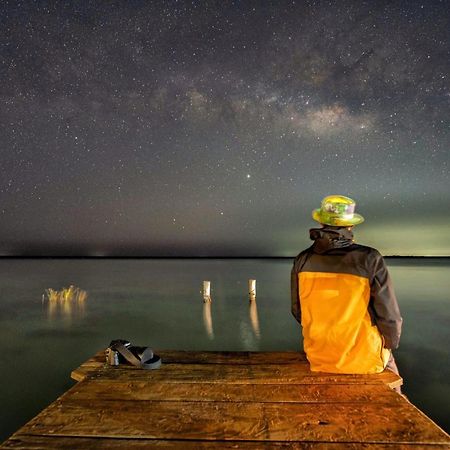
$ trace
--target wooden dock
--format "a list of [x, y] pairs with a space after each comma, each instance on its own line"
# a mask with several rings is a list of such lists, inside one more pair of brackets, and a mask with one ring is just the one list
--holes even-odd
[[412, 404], [391, 389], [402, 384], [401, 378], [388, 371], [375, 375], [337, 375], [311, 372], [303, 354], [295, 352], [201, 352], [159, 351], [164, 363], [159, 370], [146, 371], [129, 366], [110, 367], [105, 365], [104, 353], [100, 352], [73, 372], [71, 377], [79, 382], [1, 445], [0, 448], [29, 449], [146, 449], [150, 448], [177, 449], [232, 448], [255, 449], [282, 448], [305, 449], [439, 449], [450, 448], [450, 437]]

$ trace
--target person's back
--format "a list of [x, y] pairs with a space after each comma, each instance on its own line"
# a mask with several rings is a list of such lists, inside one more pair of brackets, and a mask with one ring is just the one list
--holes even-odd
[[323, 227], [310, 230], [310, 236], [314, 243], [311, 247], [298, 255], [294, 262], [291, 279], [292, 297], [292, 314], [302, 324], [305, 351], [311, 366], [311, 370], [336, 373], [374, 373], [383, 371], [391, 357], [392, 366], [395, 366], [390, 350], [398, 346], [401, 328], [401, 319], [396, 299], [384, 260], [377, 250], [353, 243], [352, 226], [363, 221], [362, 217], [354, 213], [354, 202], [346, 197], [340, 196], [329, 196], [324, 199], [321, 208], [313, 212], [313, 216]]

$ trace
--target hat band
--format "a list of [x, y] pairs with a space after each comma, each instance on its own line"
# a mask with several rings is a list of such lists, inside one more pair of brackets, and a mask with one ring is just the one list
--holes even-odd
[[321, 210], [327, 213], [332, 214], [337, 214], [341, 216], [345, 215], [346, 214], [353, 214], [355, 209], [355, 204], [337, 204], [329, 202], [322, 204]]

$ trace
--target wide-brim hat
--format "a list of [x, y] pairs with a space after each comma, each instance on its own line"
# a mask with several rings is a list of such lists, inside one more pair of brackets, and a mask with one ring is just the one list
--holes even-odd
[[322, 200], [321, 207], [318, 209], [313, 210], [312, 215], [313, 219], [322, 224], [333, 226], [352, 226], [360, 224], [364, 221], [364, 217], [354, 212], [356, 203], [351, 198], [340, 195], [331, 195], [326, 197]]

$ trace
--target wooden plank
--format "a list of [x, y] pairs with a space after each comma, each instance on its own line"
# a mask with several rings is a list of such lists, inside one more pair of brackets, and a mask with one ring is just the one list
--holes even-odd
[[91, 374], [100, 369], [105, 367], [106, 360], [105, 351], [104, 349], [97, 352], [97, 353], [71, 372], [71, 378], [76, 381], [81, 381]]
[[[242, 352], [230, 351], [226, 352], [208, 351], [175, 351], [155, 350], [155, 353], [161, 357], [164, 364], [170, 364], [174, 363], [181, 364], [187, 363], [192, 364], [225, 364], [229, 365], [240, 364], [289, 364], [293, 362], [302, 362], [307, 364], [305, 353], [292, 351], [278, 352]], [[92, 372], [104, 367], [105, 363], [105, 351], [101, 350], [92, 357], [72, 372], [71, 376], [75, 381], [80, 381]]]
[[309, 366], [299, 363], [278, 366], [272, 365], [247, 365], [201, 364], [174, 364], [162, 365], [158, 370], [147, 371], [131, 366], [105, 367], [94, 372], [89, 377], [93, 379], [101, 378], [106, 380], [121, 379], [125, 381], [144, 381], [149, 380], [160, 382], [164, 381], [172, 383], [208, 383], [259, 384], [329, 384], [333, 383], [342, 384], [376, 384], [383, 383], [391, 386], [399, 381], [399, 377], [390, 371], [385, 371], [379, 374], [363, 375], [330, 374], [310, 371]]
[[276, 402], [333, 403], [360, 402], [367, 403], [390, 402], [394, 404], [403, 400], [400, 396], [383, 384], [372, 385], [366, 384], [316, 384], [312, 385], [300, 384], [287, 385], [271, 384], [249, 384], [244, 386], [240, 384], [224, 384], [219, 388], [217, 383], [177, 383], [145, 381], [139, 381], [105, 380], [100, 379], [84, 381], [84, 386], [74, 390], [69, 394], [72, 399], [87, 400], [94, 398], [104, 400], [134, 400], [147, 401], [158, 400], [183, 401], [188, 400], [193, 401]]
[[46, 449], [66, 448], [89, 449], [119, 449], [166, 448], [183, 449], [224, 448], [263, 449], [267, 448], [328, 449], [415, 449], [450, 448], [450, 437], [415, 407], [387, 387], [401, 383], [401, 378], [388, 371], [373, 375], [345, 375], [311, 372], [303, 354], [296, 352], [211, 352], [159, 351], [164, 363], [160, 370], [147, 371], [124, 365], [114, 368], [105, 365], [104, 351], [100, 351], [73, 373], [81, 381], [15, 434], [1, 448]]
[[[192, 369], [193, 364], [210, 366], [217, 365], [226, 365], [231, 367], [243, 365], [247, 366], [242, 372], [253, 372], [253, 367], [249, 368], [248, 366], [268, 366], [266, 372], [273, 372], [275, 366], [297, 372], [292, 375], [297, 379], [304, 374], [314, 378], [318, 382], [323, 382], [320, 373], [310, 372], [308, 364], [303, 353], [295, 352], [204, 352], [182, 351], [159, 351], [158, 354], [162, 357], [163, 363], [162, 369], [169, 368], [170, 373], [180, 370], [180, 364], [186, 364], [184, 372]], [[345, 383], [354, 382], [360, 382], [362, 377], [366, 378], [371, 382], [380, 381], [388, 385], [392, 388], [402, 386], [402, 378], [386, 369], [382, 374], [366, 375], [342, 375], [328, 374], [325, 382], [336, 382], [338, 378], [345, 377]], [[104, 350], [101, 350], [93, 357], [72, 372], [71, 376], [75, 381], [80, 381], [101, 371], [103, 377], [105, 370], [109, 373], [111, 368], [105, 364]], [[220, 369], [197, 369], [200, 374], [208, 372], [221, 373]], [[120, 366], [112, 370], [129, 369], [133, 371], [134, 367]], [[171, 366], [175, 364], [175, 369]], [[287, 382], [292, 383], [292, 379]]]
[[282, 408], [276, 403], [199, 402], [143, 401], [129, 401], [99, 400], [75, 401], [67, 397], [62, 401], [57, 401], [22, 428], [21, 434], [30, 434], [62, 436], [136, 438], [158, 439], [223, 440], [330, 442], [409, 443], [449, 443], [448, 436], [430, 420], [420, 413], [408, 402], [397, 403], [393, 409], [391, 404], [336, 404], [332, 406], [321, 404], [283, 403]]
[[216, 442], [200, 440], [189, 441], [185, 440], [161, 440], [139, 439], [91, 438], [17, 435], [3, 444], [0, 448], [20, 450], [59, 450], [63, 448], [82, 450], [146, 450], [150, 448], [181, 450], [224, 449], [263, 450], [267, 449], [318, 450], [362, 450], [442, 450], [449, 447], [445, 444], [433, 444], [411, 443], [407, 444], [387, 443], [356, 443], [316, 442], [312, 443], [302, 442], [283, 442], [221, 441]]
[[[172, 350], [154, 350], [154, 352], [160, 356], [166, 364], [173, 363], [183, 363], [228, 364], [259, 364], [263, 363], [270, 364], [290, 364], [294, 362], [307, 362], [306, 356], [303, 352], [291, 351], [254, 352], [246, 351], [194, 351]], [[105, 363], [105, 355], [104, 350], [100, 350], [91, 358], [82, 364]]]
[[269, 449], [316, 450], [359, 450], [364, 449], [373, 450], [442, 450], [449, 447], [445, 444], [425, 444], [367, 443], [362, 444], [329, 442], [325, 443], [317, 442], [312, 443], [300, 442], [284, 442], [218, 441], [157, 440], [143, 439], [87, 438], [72, 437], [38, 436], [16, 435], [2, 446], [0, 448], [4, 448], [20, 450], [59, 450], [63, 448], [68, 448], [80, 450], [141, 450], [155, 448], [179, 450], [214, 449], [239, 449], [250, 450]]
[[211, 364], [224, 364], [228, 365], [241, 364], [249, 365], [254, 364], [273, 364], [278, 365], [282, 364], [303, 363], [307, 363], [306, 355], [302, 352], [290, 351], [258, 352], [232, 351], [162, 351], [157, 352], [166, 364], [168, 363]]

